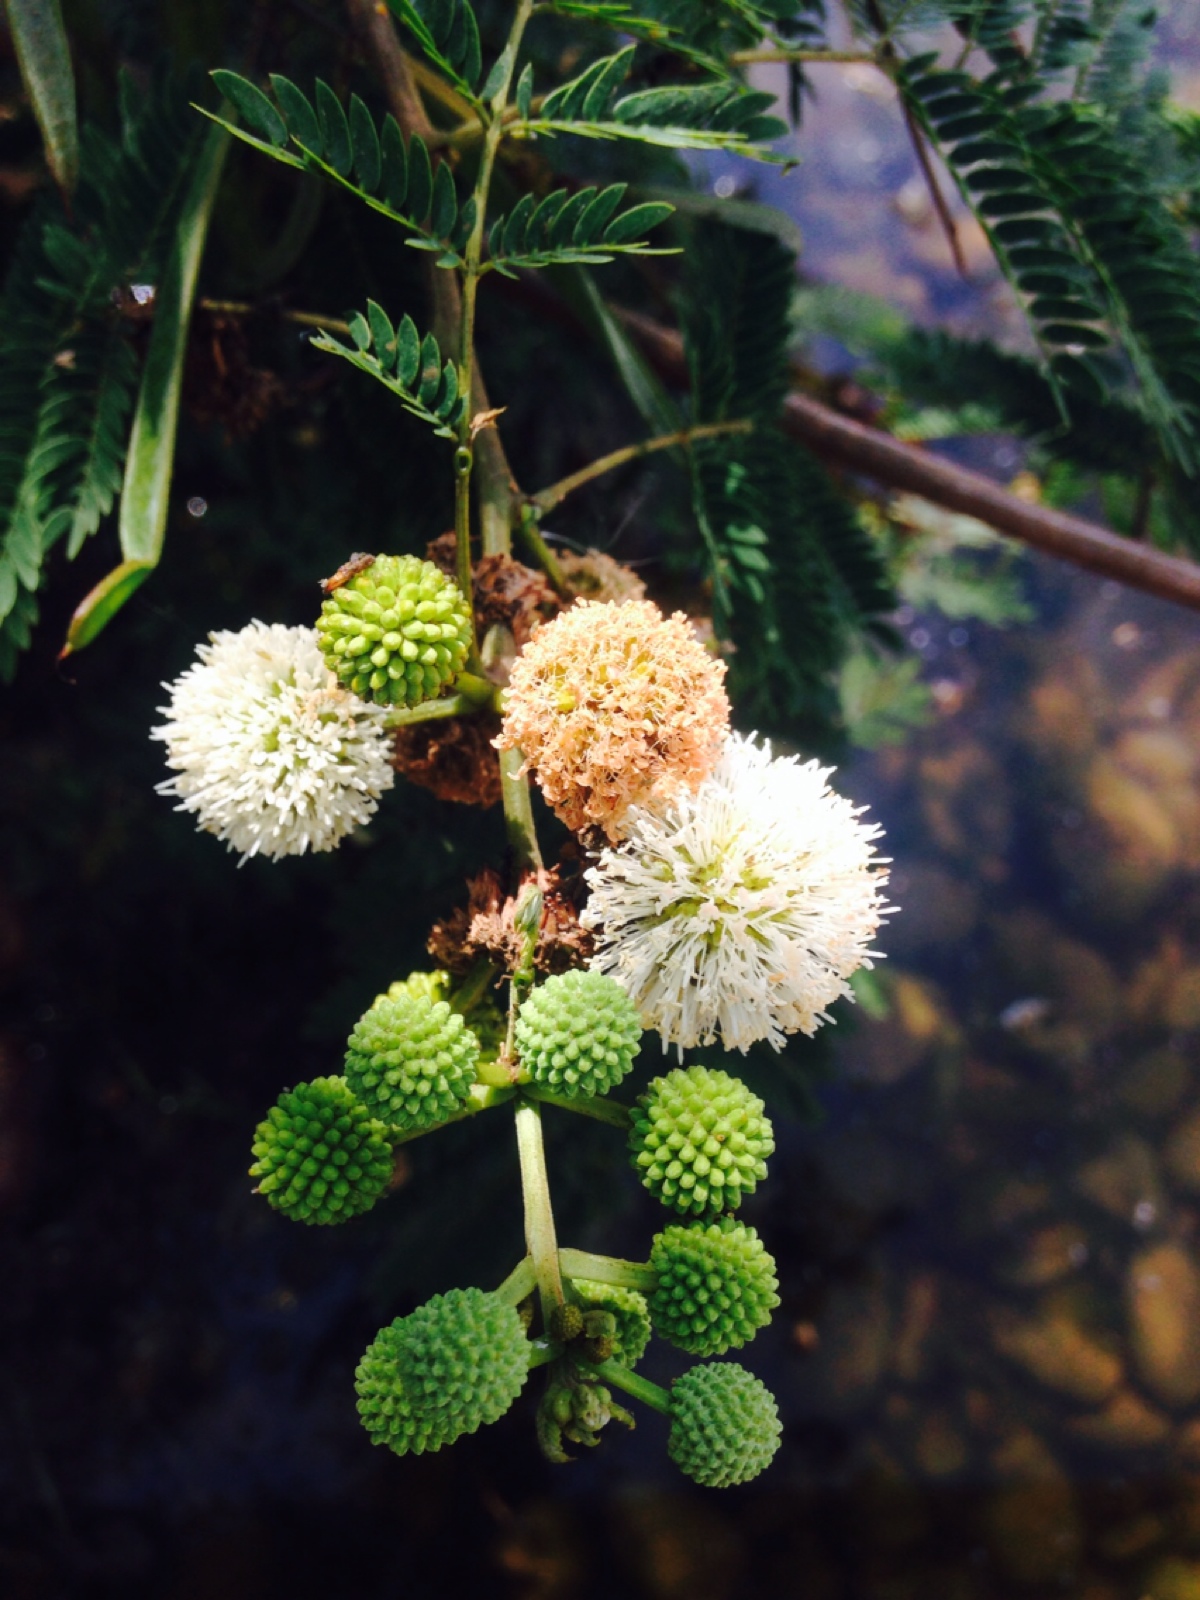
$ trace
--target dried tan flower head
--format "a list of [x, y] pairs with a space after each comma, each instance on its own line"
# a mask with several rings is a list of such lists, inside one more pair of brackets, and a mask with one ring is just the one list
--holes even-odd
[[535, 882], [544, 899], [534, 956], [535, 970], [546, 975], [560, 974], [589, 960], [594, 950], [594, 937], [580, 926], [575, 896], [583, 894], [585, 885], [558, 866], [525, 876], [515, 895], [506, 895], [500, 874], [489, 867], [468, 882], [469, 902], [434, 924], [426, 948], [438, 964], [457, 975], [467, 974], [481, 955], [487, 955], [503, 970], [512, 972], [523, 958], [526, 938], [516, 925], [516, 908], [528, 883]]
[[630, 804], [701, 782], [715, 767], [728, 731], [729, 705], [723, 686], [724, 664], [711, 658], [697, 641], [683, 612], [666, 619], [651, 602], [603, 603], [582, 600], [538, 631], [514, 664], [498, 749], [519, 748], [551, 807], [575, 832], [596, 825], [613, 841], [621, 836], [621, 821]]

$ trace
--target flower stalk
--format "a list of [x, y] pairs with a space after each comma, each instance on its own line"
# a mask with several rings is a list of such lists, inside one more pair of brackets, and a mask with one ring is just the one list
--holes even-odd
[[525, 1215], [525, 1227], [528, 1250], [535, 1274], [544, 1325], [549, 1330], [555, 1309], [564, 1303], [564, 1295], [545, 1158], [540, 1106], [523, 1098], [516, 1108], [515, 1118]]

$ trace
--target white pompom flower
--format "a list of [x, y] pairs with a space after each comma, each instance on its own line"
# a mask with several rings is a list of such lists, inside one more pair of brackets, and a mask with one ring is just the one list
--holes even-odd
[[769, 742], [732, 734], [713, 774], [692, 791], [681, 790], [665, 803], [630, 807], [623, 843], [604, 849], [585, 875], [592, 891], [581, 920], [598, 938], [592, 965], [622, 983], [646, 1024], [680, 1050], [718, 1041], [727, 1049], [744, 1051], [761, 1039], [780, 1050], [788, 1033], [814, 1033], [834, 1000], [850, 993], [848, 977], [872, 961], [871, 939], [890, 910], [880, 895], [888, 874], [873, 845], [881, 830], [858, 820], [862, 810], [828, 788], [829, 769], [791, 757], [773, 759]]
[[167, 760], [175, 775], [156, 786], [159, 792], [180, 799], [178, 809], [195, 815], [200, 829], [216, 835], [245, 859], [259, 854], [272, 859], [334, 848], [351, 830], [372, 818], [380, 797], [394, 782], [386, 708], [369, 704], [340, 687], [323, 660], [314, 629], [253, 621], [238, 632], [218, 631], [197, 648], [198, 661], [169, 686], [170, 704], [159, 709], [169, 720], [151, 733], [167, 745]]

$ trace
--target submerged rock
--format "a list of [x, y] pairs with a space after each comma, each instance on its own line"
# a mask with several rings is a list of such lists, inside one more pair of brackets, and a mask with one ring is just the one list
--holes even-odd
[[1183, 1245], [1168, 1241], [1137, 1253], [1130, 1262], [1126, 1280], [1126, 1295], [1133, 1359], [1141, 1381], [1153, 1396], [1169, 1407], [1185, 1407], [1200, 1399], [1200, 1270]]
[[1083, 1547], [1084, 1528], [1075, 1492], [1069, 1479], [1042, 1440], [1029, 1430], [1021, 1430], [1003, 1443], [992, 1462], [1003, 1484], [985, 1502], [982, 1518], [986, 1541], [996, 1562], [1012, 1580], [1027, 1585], [1069, 1584]]
[[1101, 1410], [1085, 1416], [1069, 1419], [1066, 1430], [1072, 1437], [1106, 1449], [1118, 1451], [1138, 1451], [1162, 1445], [1170, 1434], [1171, 1421], [1131, 1390], [1125, 1389], [1116, 1393]]
[[1044, 1386], [1070, 1400], [1083, 1404], [1098, 1405], [1110, 1397], [1121, 1382], [1122, 1365], [1118, 1355], [1099, 1343], [1073, 1318], [1066, 1307], [1056, 1305], [1028, 1318], [1007, 1307], [994, 1307], [990, 1319], [993, 1344], [996, 1350]]

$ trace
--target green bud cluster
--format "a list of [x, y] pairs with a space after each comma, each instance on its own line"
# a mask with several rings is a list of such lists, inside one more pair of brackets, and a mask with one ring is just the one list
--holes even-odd
[[456, 678], [465, 665], [471, 641], [471, 619], [467, 602], [457, 586], [433, 564], [411, 555], [382, 556], [326, 597], [317, 626], [318, 642], [328, 666], [345, 686], [363, 698], [385, 704], [414, 705], [435, 697]]
[[271, 1206], [294, 1220], [310, 1224], [330, 1224], [344, 1221], [370, 1209], [387, 1188], [393, 1171], [393, 1156], [385, 1125], [370, 1114], [340, 1077], [323, 1077], [283, 1093], [256, 1130], [252, 1148], [255, 1160], [249, 1171]]
[[[590, 1339], [606, 1339], [611, 1342], [611, 1348], [603, 1353], [603, 1359], [614, 1358], [632, 1370], [643, 1356], [651, 1335], [651, 1319], [646, 1299], [635, 1290], [573, 1278], [572, 1284], [584, 1308], [584, 1330]], [[611, 1320], [611, 1328], [592, 1325], [588, 1319], [599, 1312]]]
[[515, 1036], [520, 1062], [535, 1083], [568, 1097], [606, 1094], [630, 1072], [643, 1030], [636, 1008], [617, 981], [599, 972], [575, 969], [551, 978], [531, 992], [518, 1013]]
[[401, 997], [424, 998], [433, 1002], [442, 1001], [449, 1003], [451, 992], [451, 975], [442, 969], [428, 972], [422, 971], [411, 972], [406, 978], [392, 982], [384, 995], [376, 996], [377, 999], [396, 999]]
[[762, 1102], [743, 1083], [720, 1070], [694, 1065], [654, 1080], [635, 1105], [629, 1144], [642, 1184], [664, 1204], [682, 1213], [702, 1216], [735, 1208], [766, 1176], [766, 1159], [774, 1150], [773, 1131]]
[[495, 1296], [475, 1287], [442, 1293], [380, 1331], [364, 1355], [355, 1373], [359, 1415], [373, 1443], [385, 1444], [398, 1454], [432, 1452], [504, 1416], [520, 1393], [528, 1376], [530, 1350], [519, 1314]]
[[445, 1001], [435, 1001], [395, 984], [388, 995], [378, 998], [356, 1024], [348, 1042], [345, 1064], [345, 1079], [370, 1111], [401, 1132], [434, 1128], [460, 1110], [475, 1079], [480, 1046], [474, 1034]]
[[671, 1225], [655, 1237], [649, 1263], [658, 1276], [658, 1284], [650, 1298], [649, 1307], [655, 1331], [683, 1350], [699, 1356], [719, 1355], [748, 1343], [769, 1320], [779, 1301], [775, 1264], [753, 1228], [725, 1216], [713, 1222]]
[[668, 1454], [686, 1475], [706, 1487], [725, 1487], [752, 1480], [770, 1464], [778, 1448], [783, 1430], [774, 1398], [761, 1380], [736, 1363], [724, 1362], [695, 1366], [675, 1381], [671, 1389], [672, 1423], [668, 1441]]

